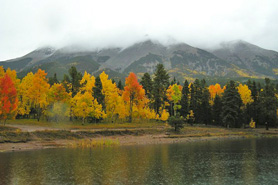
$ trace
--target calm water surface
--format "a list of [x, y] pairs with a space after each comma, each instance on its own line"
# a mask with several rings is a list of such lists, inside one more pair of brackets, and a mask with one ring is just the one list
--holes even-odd
[[221, 185], [228, 184], [278, 184], [278, 139], [248, 139], [244, 140], [213, 141], [178, 144], [146, 145], [147, 146], [128, 146], [108, 148], [88, 149], [51, 149], [35, 151], [0, 153], [0, 184], [20, 184], [25, 185], [32, 184], [36, 185], [43, 184], [55, 184], [59, 185], [68, 184], [144, 184], [217, 184]]

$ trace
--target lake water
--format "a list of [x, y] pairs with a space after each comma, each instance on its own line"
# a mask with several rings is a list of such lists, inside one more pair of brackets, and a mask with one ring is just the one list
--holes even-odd
[[19, 184], [25, 185], [32, 184], [36, 185], [43, 184], [55, 184], [59, 185], [68, 184], [135, 184], [151, 184], [155, 185], [162, 184], [217, 184], [221, 185], [228, 184], [278, 184], [278, 139], [239, 139], [237, 140], [211, 141], [177, 144], [169, 144], [137, 146], [123, 146], [108, 148], [84, 149], [50, 149], [35, 151], [0, 153], [0, 184]]

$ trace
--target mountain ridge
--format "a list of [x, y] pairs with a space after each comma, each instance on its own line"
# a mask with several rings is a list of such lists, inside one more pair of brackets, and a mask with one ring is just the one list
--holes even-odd
[[85, 70], [90, 73], [98, 74], [101, 70], [114, 71], [113, 74], [121, 74], [125, 75], [131, 72], [135, 72], [139, 77], [146, 72], [153, 73], [157, 64], [162, 63], [171, 75], [182, 81], [186, 79], [216, 77], [242, 77], [261, 78], [268, 77], [278, 79], [278, 52], [264, 49], [260, 47], [241, 40], [222, 43], [219, 48], [210, 51], [191, 46], [185, 43], [179, 42], [173, 43], [168, 45], [164, 45], [157, 41], [151, 40], [146, 40], [124, 48], [114, 47], [101, 49], [89, 50], [82, 50], [82, 48], [66, 47], [58, 49], [47, 47], [37, 49], [21, 57], [5, 61], [1, 61], [0, 64], [7, 68], [15, 69], [21, 77], [25, 75], [30, 71], [34, 71], [39, 68], [45, 69], [50, 77], [57, 72], [59, 80], [63, 78], [63, 73], [67, 73], [67, 70], [72, 66], [76, 66], [79, 71], [84, 72]]

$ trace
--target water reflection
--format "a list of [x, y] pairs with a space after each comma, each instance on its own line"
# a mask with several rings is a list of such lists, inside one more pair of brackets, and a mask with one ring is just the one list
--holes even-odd
[[13, 153], [0, 153], [0, 184], [108, 184], [210, 184], [278, 184], [278, 179], [277, 175], [278, 169], [278, 156], [277, 139], [249, 139], [247, 140], [219, 141], [200, 142], [196, 143], [137, 146], [129, 146], [110, 148], [86, 149], [87, 150], [73, 149], [54, 149]]

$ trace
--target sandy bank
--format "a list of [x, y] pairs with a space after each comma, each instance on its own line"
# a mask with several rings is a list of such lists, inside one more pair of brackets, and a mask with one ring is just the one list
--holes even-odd
[[[194, 137], [174, 138], [170, 138], [166, 135], [160, 134], [162, 135], [153, 135], [133, 136], [129, 135], [125, 136], [112, 136], [92, 138], [89, 139], [96, 140], [103, 140], [107, 139], [111, 140], [115, 140], [119, 141], [119, 145], [121, 146], [126, 145], [135, 145], [158, 144], [163, 144], [192, 142], [212, 140], [243, 138], [245, 137], [241, 136], [224, 136], [218, 137], [220, 136], [200, 137]], [[0, 152], [8, 152], [19, 151], [34, 150], [52, 148], [65, 148], [69, 147], [69, 145], [75, 143], [73, 142], [78, 142], [78, 140], [62, 139], [56, 139], [58, 140], [45, 141], [47, 140], [35, 141], [31, 141], [24, 143], [1, 143], [0, 146]]]

